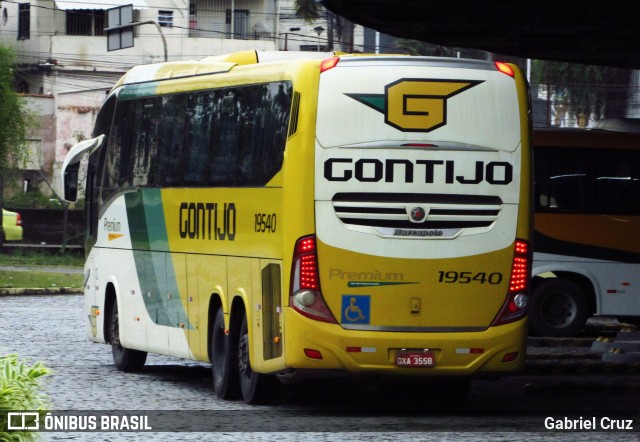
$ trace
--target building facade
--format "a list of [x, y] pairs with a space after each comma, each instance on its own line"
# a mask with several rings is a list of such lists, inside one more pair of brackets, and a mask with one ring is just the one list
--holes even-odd
[[[350, 24], [348, 34], [340, 31], [340, 41], [333, 32], [334, 46], [327, 42], [332, 27], [325, 17], [314, 22], [307, 22], [295, 16], [294, 0], [10, 0], [0, 1], [0, 44], [15, 50], [17, 63], [16, 90], [25, 96], [33, 113], [37, 116], [40, 125], [32, 131], [29, 142], [32, 155], [16, 188], [22, 191], [37, 188], [45, 194], [60, 188], [59, 169], [69, 149], [77, 142], [90, 137], [95, 117], [107, 93], [122, 74], [135, 65], [199, 58], [245, 50], [325, 50], [332, 46], [337, 50], [362, 51], [362, 31]], [[108, 52], [107, 35], [109, 9], [132, 4], [132, 20], [140, 25], [133, 27], [133, 47]]]

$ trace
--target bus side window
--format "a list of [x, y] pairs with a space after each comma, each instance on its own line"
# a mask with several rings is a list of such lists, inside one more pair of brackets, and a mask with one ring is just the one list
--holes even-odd
[[183, 161], [186, 154], [188, 158], [188, 149], [185, 149], [184, 143], [185, 139], [186, 111], [186, 96], [182, 95], [172, 95], [163, 97], [161, 132], [159, 143], [158, 174], [158, 186], [176, 187], [182, 186], [184, 173], [183, 167]]
[[[588, 200], [590, 192], [588, 161], [588, 155], [577, 149], [562, 150], [557, 148], [548, 149], [546, 160], [547, 168], [543, 169], [545, 173], [537, 182], [546, 182], [546, 186], [542, 186], [544, 190], [538, 190], [540, 195], [539, 202], [542, 206], [553, 210], [573, 212], [584, 212], [590, 204]], [[542, 202], [547, 203], [545, 207]]]
[[224, 90], [222, 94], [218, 94], [218, 108], [213, 123], [213, 128], [210, 146], [211, 150], [209, 159], [210, 163], [210, 180], [211, 185], [226, 186], [233, 185], [235, 180], [237, 147], [238, 133], [238, 123], [239, 117], [234, 91]]
[[106, 203], [127, 181], [129, 174], [129, 162], [135, 141], [134, 133], [136, 117], [136, 101], [119, 101], [116, 107], [114, 120], [111, 132], [107, 146], [104, 175], [102, 180], [101, 203]]
[[186, 105], [185, 130], [184, 132], [185, 140], [184, 145], [189, 146], [188, 153], [184, 159], [184, 174], [183, 185], [198, 186], [205, 185], [208, 171], [210, 149], [211, 127], [212, 118], [214, 113], [214, 102], [212, 92], [189, 93]]
[[[600, 155], [596, 163], [595, 186], [595, 200], [596, 207], [600, 207], [603, 213], [616, 214], [638, 214], [638, 208], [640, 195], [639, 191], [640, 185], [638, 178], [637, 165], [638, 161], [636, 152], [631, 151], [609, 150], [605, 154]], [[634, 174], [634, 163], [636, 163], [636, 171]]]

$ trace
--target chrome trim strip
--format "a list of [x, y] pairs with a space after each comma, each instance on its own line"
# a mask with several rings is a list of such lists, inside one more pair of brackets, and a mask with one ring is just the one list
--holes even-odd
[[422, 332], [441, 333], [464, 332], [479, 332], [486, 331], [489, 327], [416, 327], [394, 326], [377, 326], [357, 324], [352, 324], [352, 325], [341, 323], [341, 327], [347, 330], [372, 331], [406, 332]]

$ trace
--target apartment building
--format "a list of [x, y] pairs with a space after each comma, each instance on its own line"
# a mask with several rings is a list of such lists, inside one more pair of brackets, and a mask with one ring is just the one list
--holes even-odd
[[[30, 144], [32, 159], [26, 166], [19, 189], [23, 190], [35, 186], [45, 193], [49, 193], [48, 186], [44, 185], [41, 170], [55, 189], [59, 188], [59, 168], [70, 147], [79, 141], [90, 137], [96, 114], [106, 94], [121, 75], [134, 65], [197, 58], [245, 50], [325, 50], [333, 46], [337, 50], [361, 50], [363, 32], [352, 25], [346, 26], [347, 32], [336, 32], [326, 17], [310, 23], [295, 16], [294, 0], [0, 0], [0, 44], [14, 49], [17, 56], [16, 89], [27, 98], [30, 107], [39, 118], [40, 126], [31, 133]], [[112, 51], [107, 48], [108, 9], [132, 4], [134, 22], [145, 23], [133, 28], [133, 47]], [[335, 42], [332, 46], [326, 41], [332, 35]]]

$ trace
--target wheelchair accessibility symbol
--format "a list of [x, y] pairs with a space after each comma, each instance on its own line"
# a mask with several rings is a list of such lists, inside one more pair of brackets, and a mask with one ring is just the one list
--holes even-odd
[[342, 295], [342, 308], [341, 323], [356, 324], [370, 324], [370, 296], [356, 295]]

